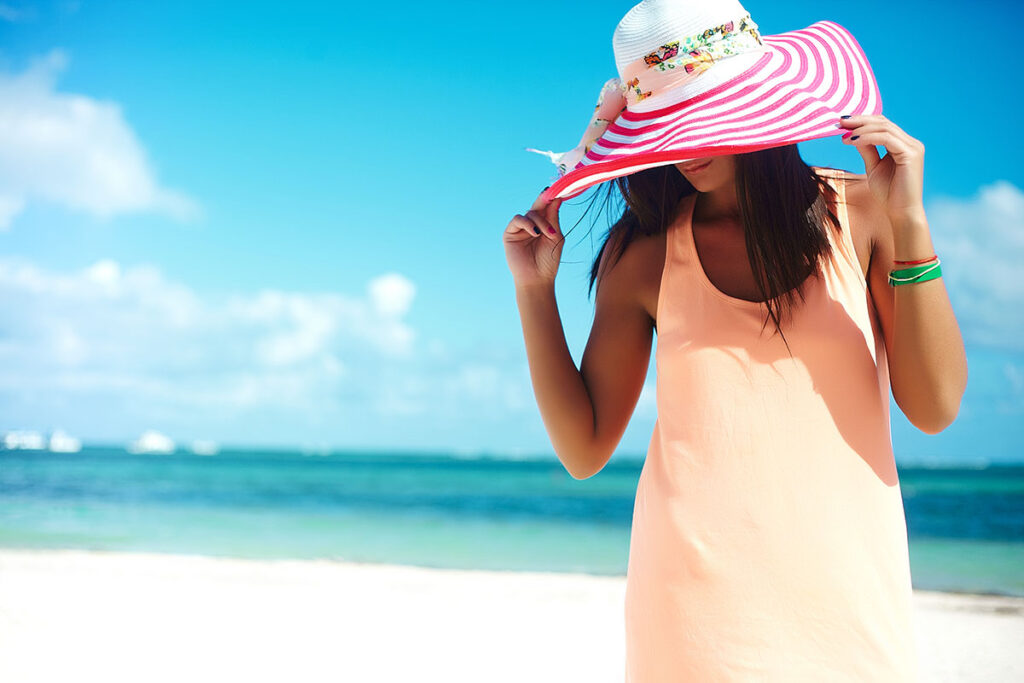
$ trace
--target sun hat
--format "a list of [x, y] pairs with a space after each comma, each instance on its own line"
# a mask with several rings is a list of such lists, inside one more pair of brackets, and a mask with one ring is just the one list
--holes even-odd
[[845, 133], [838, 123], [840, 115], [881, 114], [882, 101], [873, 72], [860, 45], [849, 31], [833, 21], [821, 20], [802, 29], [762, 36], [750, 15], [738, 0], [644, 0], [630, 9], [616, 26], [612, 42], [618, 77], [610, 79], [602, 87], [590, 121], [577, 148], [561, 153], [525, 148], [551, 158], [558, 168], [558, 177], [541, 195], [544, 200], [573, 198], [593, 185], [647, 168], [719, 155], [743, 153]]

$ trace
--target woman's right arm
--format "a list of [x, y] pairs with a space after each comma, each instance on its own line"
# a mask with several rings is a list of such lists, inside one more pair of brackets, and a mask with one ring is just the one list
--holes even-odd
[[647, 372], [653, 335], [652, 321], [639, 300], [635, 267], [628, 252], [611, 268], [608, 248], [602, 257], [598, 272], [595, 318], [579, 370], [568, 349], [555, 298], [554, 282], [563, 241], [557, 217], [560, 200], [546, 204], [538, 200], [525, 216], [515, 215], [505, 232], [506, 255], [516, 283], [516, 292], [533, 388], [542, 418], [557, 456], [574, 479], [584, 479], [600, 471], [609, 460], [620, 441], [639, 398]]

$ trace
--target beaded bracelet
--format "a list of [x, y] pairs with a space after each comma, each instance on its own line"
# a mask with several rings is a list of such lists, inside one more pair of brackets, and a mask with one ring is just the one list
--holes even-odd
[[904, 269], [900, 269], [891, 271], [888, 276], [888, 282], [890, 286], [909, 284], [931, 280], [941, 276], [940, 260], [935, 256], [935, 262], [931, 264], [927, 264]]

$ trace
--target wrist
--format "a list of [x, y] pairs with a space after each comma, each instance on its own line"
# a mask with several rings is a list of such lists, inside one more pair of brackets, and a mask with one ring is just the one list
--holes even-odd
[[516, 283], [515, 287], [516, 295], [525, 297], [541, 295], [541, 296], [554, 295], [554, 280], [537, 280], [526, 283]]
[[914, 229], [927, 229], [927, 218], [923, 207], [913, 207], [895, 212], [888, 215], [889, 220], [895, 231]]

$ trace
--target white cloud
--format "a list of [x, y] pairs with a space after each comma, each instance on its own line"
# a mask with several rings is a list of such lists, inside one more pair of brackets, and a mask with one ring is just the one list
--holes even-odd
[[375, 410], [385, 415], [397, 418], [425, 414], [433, 419], [446, 419], [465, 424], [484, 418], [501, 422], [520, 418], [524, 414], [539, 416], [530, 381], [528, 366], [479, 358], [477, 353], [471, 352], [467, 356], [452, 362], [435, 358], [428, 364], [397, 366], [382, 374], [379, 388], [375, 395]]
[[940, 198], [930, 201], [926, 209], [936, 251], [942, 263], [943, 276], [966, 343], [1018, 351], [1024, 350], [1024, 316], [1021, 312], [1024, 299], [1024, 270], [1019, 266], [1024, 259], [1024, 193], [1009, 181], [1001, 180], [981, 188], [975, 196], [965, 200]]
[[410, 281], [401, 275], [394, 273], [389, 273], [373, 279], [370, 283], [368, 289], [372, 300], [378, 313], [384, 316], [401, 316], [408, 312], [415, 293], [415, 289]]
[[[106, 392], [131, 392], [133, 399], [183, 407], [313, 406], [325, 402], [336, 406], [342, 382], [354, 366], [367, 368], [412, 354], [415, 334], [397, 313], [382, 319], [372, 298], [332, 293], [302, 293], [267, 290], [252, 294], [201, 296], [183, 284], [168, 280], [156, 267], [145, 265], [124, 267], [108, 258], [71, 273], [51, 272], [28, 262], [0, 258], [0, 297], [5, 303], [0, 319], [0, 393], [15, 397], [36, 390], [96, 395]], [[396, 274], [388, 277], [403, 280], [407, 311], [415, 285]]]
[[11, 223], [14, 217], [24, 209], [25, 203], [24, 198], [0, 194], [0, 230], [6, 229]]
[[0, 412], [0, 428], [44, 428], [49, 420], [84, 435], [113, 434], [125, 439], [148, 427], [179, 436], [193, 431], [206, 437], [248, 440], [276, 435], [284, 442], [304, 439], [312, 433], [342, 443], [354, 432], [381, 444], [415, 439], [417, 434], [466, 438], [469, 431], [514, 420], [523, 429], [539, 434], [541, 426], [521, 346], [485, 343], [458, 349], [443, 339], [422, 340], [408, 321], [417, 287], [401, 274], [387, 273], [369, 281], [362, 293], [300, 292], [269, 289], [253, 292], [202, 293], [171, 279], [152, 265], [128, 265], [106, 258], [74, 271], [55, 271], [24, 260], [0, 256]]
[[0, 72], [0, 229], [6, 229], [30, 201], [47, 201], [103, 218], [127, 212], [156, 211], [184, 220], [197, 216], [200, 210], [196, 202], [181, 192], [165, 188], [158, 183], [144, 150], [116, 103], [94, 100], [86, 96], [56, 91], [56, 77], [66, 67], [67, 59], [63, 52], [54, 50], [19, 74]]

